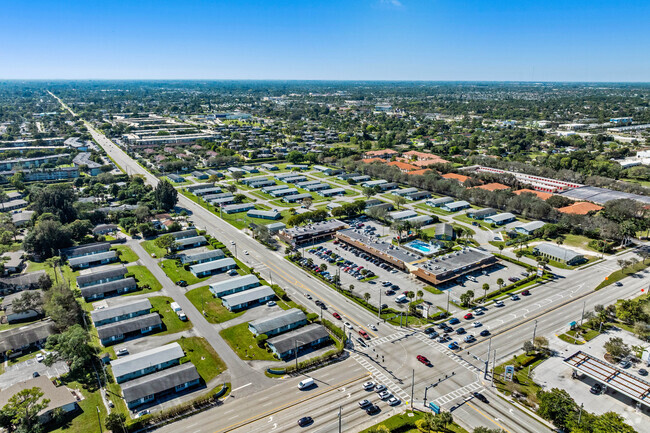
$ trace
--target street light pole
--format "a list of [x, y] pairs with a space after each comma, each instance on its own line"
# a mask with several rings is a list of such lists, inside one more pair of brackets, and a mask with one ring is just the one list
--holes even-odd
[[342, 433], [342, 407], [340, 406], [339, 405], [338, 423], [338, 429], [339, 433]]
[[586, 305], [586, 301], [584, 301], [583, 304], [583, 308], [581, 317], [580, 326], [582, 326], [583, 322], [584, 316]]
[[447, 303], [446, 312], [448, 316], [449, 314], [449, 310], [450, 294], [450, 290], [448, 287], [447, 291], [448, 290]]
[[532, 341], [534, 345], [535, 335], [536, 337], [536, 331], [538, 320], [535, 320], [535, 323], [533, 332], [533, 336]]
[[97, 413], [98, 417], [98, 421], [99, 425], [100, 433], [102, 433], [102, 426], [101, 421], [100, 410], [98, 406], [96, 406]]
[[412, 371], [412, 379], [411, 396], [411, 410], [413, 410], [413, 406], [414, 390], [414, 368]]

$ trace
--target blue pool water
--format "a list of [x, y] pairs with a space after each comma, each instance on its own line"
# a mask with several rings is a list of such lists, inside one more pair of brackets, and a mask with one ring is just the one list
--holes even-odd
[[410, 242], [404, 245], [419, 251], [425, 254], [430, 254], [438, 252], [442, 248], [438, 245], [433, 245], [417, 240], [413, 240], [415, 241]]

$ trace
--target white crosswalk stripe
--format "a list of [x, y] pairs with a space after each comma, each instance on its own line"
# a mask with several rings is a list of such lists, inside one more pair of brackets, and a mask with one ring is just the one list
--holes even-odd
[[383, 337], [379, 337], [372, 340], [366, 343], [368, 347], [375, 347], [395, 340], [403, 337], [407, 334], [403, 332], [396, 332], [396, 333]]
[[383, 373], [379, 370], [363, 356], [357, 354], [353, 354], [352, 358], [360, 364], [364, 368], [370, 372], [377, 383], [380, 383], [386, 386], [388, 390], [390, 390], [393, 395], [399, 398], [403, 401], [407, 401], [410, 397], [408, 393], [403, 390]]
[[481, 370], [465, 360], [442, 344], [434, 340], [429, 338], [425, 334], [417, 332], [416, 338], [454, 360], [456, 362], [460, 365], [473, 372], [478, 373], [483, 372]]
[[458, 399], [467, 397], [470, 393], [475, 392], [480, 392], [485, 389], [480, 382], [476, 381], [463, 387], [438, 397], [433, 400], [433, 403], [441, 407], [446, 404], [454, 401]]

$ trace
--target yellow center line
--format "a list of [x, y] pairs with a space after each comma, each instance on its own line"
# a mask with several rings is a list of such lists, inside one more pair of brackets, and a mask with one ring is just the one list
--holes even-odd
[[305, 398], [300, 398], [284, 404], [275, 408], [231, 425], [215, 432], [216, 433], [221, 433], [233, 430], [239, 428], [263, 418], [279, 412], [295, 405], [299, 403], [303, 403], [338, 389], [343, 386], [356, 382], [365, 378], [370, 375], [370, 371], [356, 377], [356, 378], [341, 382], [331, 387], [331, 388]]
[[[280, 277], [289, 283], [301, 287], [302, 290], [308, 291], [315, 295], [318, 298], [313, 290], [310, 289], [305, 286], [296, 279], [288, 275], [282, 270], [271, 264], [270, 263], [262, 262], [265, 266], [272, 268], [277, 272], [286, 276], [288, 278]], [[378, 336], [371, 330], [362, 325], [352, 318], [346, 315], [347, 318], [354, 323], [359, 327], [365, 330], [374, 337]], [[293, 279], [293, 282], [288, 279], [289, 278]], [[338, 306], [337, 309], [342, 310]]]
[[512, 433], [512, 432], [501, 425], [497, 422], [491, 417], [487, 415], [483, 412], [471, 404], [472, 403], [467, 402], [466, 404], [471, 408], [478, 412], [480, 414], [487, 419], [496, 425], [500, 428], [508, 433]]

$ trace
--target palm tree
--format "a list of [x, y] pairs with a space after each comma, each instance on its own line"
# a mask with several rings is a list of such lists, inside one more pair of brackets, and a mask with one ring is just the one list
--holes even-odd
[[354, 286], [355, 285], [351, 284], [349, 286], [349, 291], [352, 292], [353, 292], [354, 288]]
[[424, 294], [422, 290], [418, 290], [417, 295], [418, 298], [421, 299], [422, 299]]
[[60, 266], [61, 260], [62, 259], [58, 256], [53, 256], [45, 261], [45, 263], [48, 268], [53, 269], [53, 272], [55, 276], [55, 280], [58, 285], [58, 277], [57, 266]]
[[523, 250], [522, 252], [520, 248], [516, 253], [517, 254], [515, 254], [518, 259], [519, 259], [524, 255]]
[[371, 297], [370, 293], [366, 292], [363, 296], [365, 301], [368, 302]]
[[483, 299], [485, 303], [487, 292], [489, 289], [489, 284], [485, 283], [484, 283], [482, 287], [484, 291], [484, 295]]
[[439, 419], [443, 429], [447, 429], [449, 425], [453, 424], [453, 417], [451, 413], [449, 412], [442, 412], [436, 416], [439, 418]]
[[457, 239], [462, 240], [462, 237], [465, 235], [466, 231], [464, 228], [459, 226], [455, 228], [455, 231]]
[[504, 284], [504, 280], [502, 278], [498, 278], [496, 282], [499, 288], [500, 290]]
[[501, 254], [504, 248], [504, 245], [502, 243], [500, 244], [499, 244], [498, 248], [500, 252]]

